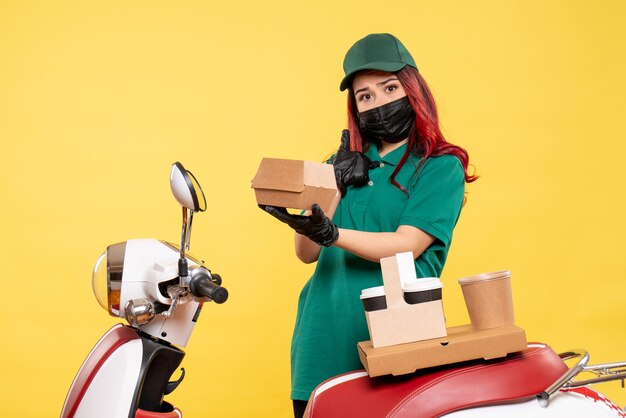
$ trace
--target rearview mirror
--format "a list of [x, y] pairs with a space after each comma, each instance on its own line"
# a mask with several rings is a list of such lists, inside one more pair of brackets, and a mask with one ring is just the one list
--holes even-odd
[[188, 276], [188, 270], [187, 261], [185, 257], [185, 252], [189, 247], [192, 223], [194, 213], [205, 211], [207, 206], [205, 196], [201, 187], [192, 173], [185, 169], [180, 162], [175, 162], [172, 166], [170, 177], [170, 187], [173, 194], [176, 199], [182, 207], [182, 214], [183, 218], [181, 235], [179, 267], [179, 276], [182, 282], [184, 278]]
[[205, 196], [201, 187], [196, 179], [191, 172], [187, 171], [180, 162], [176, 162], [172, 165], [172, 169], [170, 175], [170, 187], [173, 194], [177, 201], [184, 207], [195, 212], [201, 212], [206, 210], [207, 206]]

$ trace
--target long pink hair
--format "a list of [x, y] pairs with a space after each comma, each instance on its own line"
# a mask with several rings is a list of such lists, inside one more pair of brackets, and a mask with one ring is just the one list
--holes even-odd
[[[394, 179], [412, 153], [424, 158], [416, 168], [416, 173], [425, 162], [427, 158], [449, 154], [456, 156], [461, 162], [465, 175], [465, 181], [469, 183], [474, 181], [479, 177], [468, 173], [469, 155], [463, 148], [446, 141], [440, 129], [437, 108], [431, 92], [427, 84], [419, 72], [414, 68], [408, 65], [395, 73], [403, 87], [411, 105], [416, 115], [415, 124], [409, 135], [407, 149], [393, 173], [389, 181], [406, 193], [405, 188]], [[351, 136], [351, 150], [361, 152], [368, 149], [371, 144], [363, 139], [359, 130], [359, 121], [355, 98], [351, 87], [348, 96], [348, 126]]]

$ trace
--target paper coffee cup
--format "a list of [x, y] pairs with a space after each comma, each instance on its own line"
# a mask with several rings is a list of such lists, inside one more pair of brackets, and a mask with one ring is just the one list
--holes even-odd
[[499, 271], [497, 272], [487, 273], [466, 277], [459, 280], [472, 326], [477, 330], [484, 330], [512, 324], [514, 323], [514, 314], [511, 287], [511, 271]]
[[365, 312], [368, 312], [385, 309], [387, 308], [384, 286], [376, 286], [378, 287], [367, 288], [362, 290], [361, 293], [360, 298], [363, 304]]
[[421, 278], [409, 282], [405, 282], [403, 288], [404, 300], [409, 304], [415, 304], [429, 302], [442, 299], [442, 284], [439, 278], [434, 277], [432, 278]]

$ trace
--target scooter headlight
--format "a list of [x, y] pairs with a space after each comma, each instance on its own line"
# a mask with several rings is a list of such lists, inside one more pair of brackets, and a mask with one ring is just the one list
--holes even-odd
[[95, 296], [101, 306], [108, 311], [111, 316], [120, 317], [120, 296], [122, 275], [123, 271], [126, 242], [109, 246], [106, 251], [102, 253], [96, 262], [92, 277], [92, 285]]
[[126, 304], [124, 310], [126, 319], [132, 326], [137, 327], [149, 323], [155, 316], [155, 308], [153, 303], [146, 299], [138, 299], [134, 300], [129, 300]]
[[108, 310], [107, 272], [107, 253], [105, 250], [99, 257], [96, 262], [92, 276], [92, 285], [94, 294], [96, 298], [99, 303], [103, 308]]

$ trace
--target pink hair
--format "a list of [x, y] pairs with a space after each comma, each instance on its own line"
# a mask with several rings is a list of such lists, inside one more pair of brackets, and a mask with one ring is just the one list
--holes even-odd
[[[464, 170], [465, 181], [469, 183], [475, 181], [479, 176], [468, 174], [469, 155], [463, 148], [446, 141], [440, 129], [436, 105], [431, 92], [426, 82], [416, 69], [407, 65], [395, 74], [405, 90], [410, 103], [416, 115], [415, 124], [409, 135], [407, 149], [393, 173], [390, 179], [392, 183], [406, 193], [405, 187], [396, 182], [395, 177], [406, 162], [411, 152], [423, 158], [416, 170], [417, 172], [425, 162], [428, 157], [432, 157], [450, 154], [456, 156], [460, 161]], [[368, 149], [371, 144], [364, 141], [360, 133], [358, 115], [355, 98], [350, 87], [348, 97], [348, 128], [351, 135], [351, 150], [362, 151]]]

